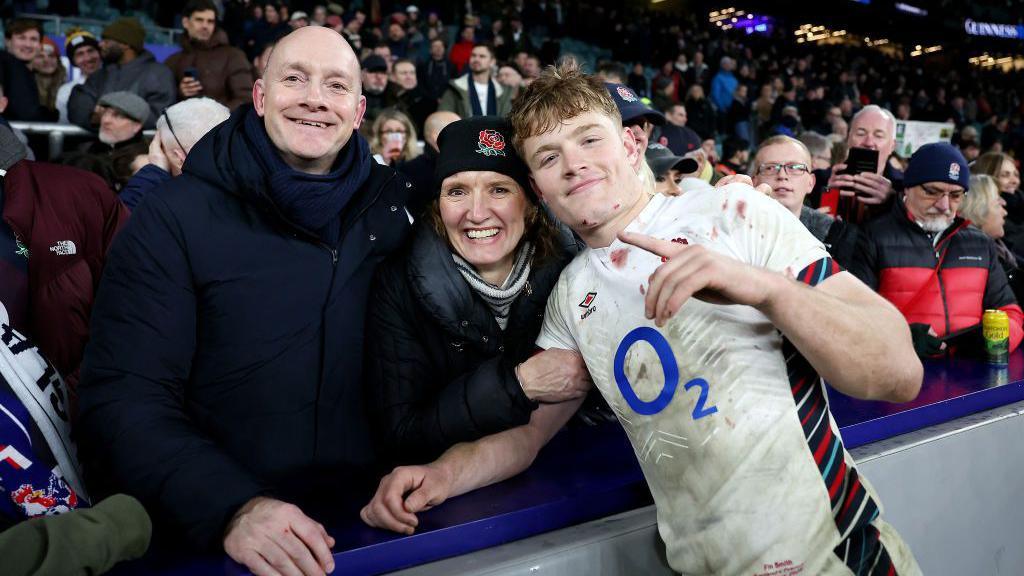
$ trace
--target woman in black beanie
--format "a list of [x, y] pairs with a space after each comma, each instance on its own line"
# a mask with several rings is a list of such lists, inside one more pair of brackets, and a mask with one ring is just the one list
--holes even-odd
[[[571, 235], [560, 231], [540, 207], [530, 186], [526, 167], [513, 150], [510, 125], [500, 117], [473, 117], [450, 124], [438, 136], [439, 155], [435, 173], [436, 197], [408, 247], [380, 268], [372, 297], [367, 329], [366, 391], [380, 446], [390, 464], [417, 464], [433, 461], [452, 446], [527, 424], [539, 403], [552, 403], [581, 398], [589, 387], [589, 376], [580, 356], [560, 349], [533, 354], [547, 299], [561, 271], [577, 251]], [[532, 453], [519, 470], [530, 464]]]

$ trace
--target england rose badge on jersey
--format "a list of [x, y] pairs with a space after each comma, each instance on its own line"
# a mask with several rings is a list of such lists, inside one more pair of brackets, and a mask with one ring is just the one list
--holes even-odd
[[638, 101], [637, 96], [629, 89], [620, 85], [617, 89], [618, 94], [624, 101], [630, 103]]
[[506, 146], [504, 138], [499, 131], [492, 129], [479, 131], [478, 147], [477, 152], [488, 156], [505, 156], [504, 148]]
[[951, 162], [949, 169], [948, 175], [950, 180], [958, 180], [960, 172], [960, 165], [956, 162]]

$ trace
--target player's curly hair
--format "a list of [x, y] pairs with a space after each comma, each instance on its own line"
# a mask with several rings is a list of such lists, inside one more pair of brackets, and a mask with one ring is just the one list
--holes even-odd
[[515, 100], [509, 117], [514, 133], [513, 143], [517, 150], [523, 151], [522, 144], [528, 138], [552, 130], [558, 124], [588, 112], [597, 112], [612, 119], [613, 125], [621, 125], [621, 116], [604, 83], [596, 77], [586, 74], [575, 59], [567, 56], [557, 66], [549, 66]]

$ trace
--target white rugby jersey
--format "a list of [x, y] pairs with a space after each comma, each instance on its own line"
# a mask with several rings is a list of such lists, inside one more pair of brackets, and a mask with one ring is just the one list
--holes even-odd
[[[584, 250], [563, 272], [550, 297], [538, 346], [580, 351], [596, 385], [618, 417], [632, 443], [657, 507], [659, 531], [666, 544], [671, 567], [685, 574], [754, 574], [759, 576], [920, 573], [912, 556], [893, 529], [879, 519], [878, 499], [856, 471], [828, 409], [823, 383], [813, 369], [762, 313], [749, 306], [713, 305], [691, 297], [662, 329], [644, 317], [644, 297], [649, 277], [662, 262], [660, 257], [617, 240], [607, 248]], [[626, 230], [677, 242], [695, 244], [755, 266], [767, 268], [814, 285], [840, 270], [822, 246], [786, 208], [746, 185], [736, 184], [717, 189], [705, 185], [678, 197], [655, 196]]]

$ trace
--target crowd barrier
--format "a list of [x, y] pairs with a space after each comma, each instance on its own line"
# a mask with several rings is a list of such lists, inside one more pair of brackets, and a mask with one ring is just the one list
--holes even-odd
[[[71, 124], [14, 121], [9, 124], [28, 135], [47, 135], [48, 158], [53, 159], [58, 157], [64, 150], [64, 145], [66, 137], [79, 137], [83, 139], [94, 138], [96, 134]], [[155, 130], [146, 130], [142, 133], [149, 138], [155, 135]]]
[[[578, 574], [584, 564], [603, 558], [602, 574], [636, 574], [638, 567], [659, 565], [652, 500], [628, 439], [617, 424], [568, 428], [558, 434], [525, 473], [503, 482], [450, 500], [420, 516], [420, 525], [415, 535], [403, 536], [366, 527], [357, 512], [372, 496], [373, 486], [356, 489], [338, 487], [332, 494], [320, 494], [322, 505], [305, 510], [326, 526], [337, 542], [333, 553], [339, 574], [379, 574], [405, 569], [414, 574]], [[901, 405], [855, 400], [830, 389], [830, 405], [847, 447], [878, 490], [889, 521], [903, 534], [926, 574], [987, 573], [1023, 573], [1024, 550], [1017, 546], [1016, 527], [1020, 525], [1019, 498], [1024, 482], [1024, 464], [1017, 439], [1024, 429], [1024, 349], [1013, 352], [1008, 366], [994, 367], [979, 359], [957, 358], [925, 362], [925, 381], [918, 399]], [[120, 566], [112, 573], [123, 575], [248, 574], [223, 554], [201, 554], [156, 548], [143, 559]], [[497, 571], [496, 561], [508, 566], [527, 566], [528, 570]], [[977, 525], [979, 515], [985, 516], [984, 526]], [[647, 557], [643, 562], [635, 558], [641, 552]], [[642, 573], [661, 574], [653, 569]]]

